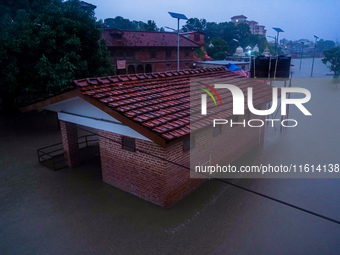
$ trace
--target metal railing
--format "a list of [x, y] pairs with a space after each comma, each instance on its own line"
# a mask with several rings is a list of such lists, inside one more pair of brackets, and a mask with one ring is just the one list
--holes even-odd
[[[67, 167], [66, 161], [64, 156], [64, 152], [62, 143], [57, 143], [52, 145], [37, 149], [37, 152], [39, 163], [55, 171], [62, 169], [66, 167]], [[96, 135], [86, 135], [78, 137], [78, 141], [79, 149], [87, 148], [94, 145], [98, 144], [98, 136]]]

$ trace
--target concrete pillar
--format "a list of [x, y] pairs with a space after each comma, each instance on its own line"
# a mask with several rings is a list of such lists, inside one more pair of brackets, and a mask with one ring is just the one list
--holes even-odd
[[79, 150], [78, 139], [77, 128], [76, 124], [70, 123], [71, 122], [60, 121], [60, 126], [63, 146], [66, 163], [70, 168], [77, 166], [79, 163]]

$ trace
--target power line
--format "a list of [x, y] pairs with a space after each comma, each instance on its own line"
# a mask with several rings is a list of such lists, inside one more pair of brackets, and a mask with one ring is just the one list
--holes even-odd
[[[243, 187], [220, 178], [211, 177], [210, 175], [202, 173], [200, 173], [200, 174], [216, 180], [223, 183], [237, 188], [242, 190], [268, 199], [273, 201], [284, 205], [301, 211], [315, 216], [329, 221], [340, 225], [340, 221], [323, 215], [303, 208], [281, 200], [275, 198], [256, 191]], [[180, 164], [159, 156], [153, 154], [136, 148], [136, 151], [146, 154], [164, 161], [194, 172], [194, 170], [189, 167]], [[115, 140], [98, 134], [95, 135], [97, 135], [102, 138], [107, 139], [118, 144], [121, 144], [121, 142]], [[93, 132], [85, 129], [78, 126], [78, 128], [94, 134], [96, 133]]]

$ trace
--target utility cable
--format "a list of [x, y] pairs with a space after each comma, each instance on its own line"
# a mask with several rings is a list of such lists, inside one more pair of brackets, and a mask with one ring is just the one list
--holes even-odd
[[[216, 180], [217, 181], [224, 183], [242, 190], [268, 199], [273, 201], [284, 205], [301, 211], [315, 216], [326, 220], [340, 225], [340, 221], [323, 215], [303, 208], [281, 200], [275, 198], [256, 191], [246, 188], [230, 182], [223, 179], [209, 176], [208, 174], [200, 173], [200, 174]], [[135, 148], [137, 152], [143, 153], [164, 161], [194, 172], [194, 170], [189, 167], [180, 164], [159, 156], [153, 154], [140, 149]], [[118, 144], [121, 144], [121, 142], [115, 140], [98, 134], [96, 134], [98, 136], [109, 140]], [[95, 133], [91, 131], [85, 129], [78, 126], [78, 128], [91, 133], [95, 134]]]

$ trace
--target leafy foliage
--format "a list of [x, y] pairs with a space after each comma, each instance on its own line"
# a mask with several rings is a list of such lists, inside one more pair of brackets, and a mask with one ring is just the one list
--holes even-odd
[[340, 46], [338, 46], [324, 51], [324, 57], [321, 61], [325, 64], [329, 63], [330, 64], [329, 69], [334, 72], [334, 78], [339, 78], [340, 74]]
[[42, 0], [30, 1], [20, 0], [18, 1], [8, 1], [0, 4], [1, 15], [0, 20], [0, 77], [0, 94], [3, 98], [9, 94], [17, 96], [25, 92], [36, 93], [40, 94], [47, 93], [51, 94], [59, 92], [69, 85], [72, 80], [86, 77], [101, 76], [109, 74], [111, 66], [107, 49], [104, 41], [100, 41], [102, 24], [96, 20], [92, 9], [82, 10], [79, 0], [71, 0], [64, 2], [60, 0]]
[[187, 20], [186, 25], [183, 26], [182, 29], [184, 32], [197, 31], [202, 32], [206, 31], [206, 27], [207, 23], [205, 19], [200, 19], [200, 20], [197, 18], [191, 18]]
[[161, 31], [164, 29], [159, 29], [156, 24], [153, 20], [149, 20], [145, 23], [141, 21], [131, 21], [120, 16], [118, 16], [114, 18], [108, 18], [104, 20], [104, 25], [108, 28], [112, 28], [124, 30], [134, 30], [153, 31]]
[[[218, 23], [214, 22], [208, 22], [204, 19], [190, 18], [182, 28], [183, 31], [199, 31], [205, 33], [205, 45], [214, 45], [214, 47], [210, 46], [207, 47], [207, 53], [215, 59], [223, 59], [227, 53], [227, 55], [233, 55], [235, 51], [238, 46], [238, 43], [234, 41], [234, 39], [238, 40], [241, 46], [244, 48], [248, 46], [254, 47], [257, 43], [261, 53], [268, 44], [267, 40], [264, 36], [256, 34], [251, 34], [251, 32], [248, 24], [243, 23], [236, 25], [232, 22], [222, 22]], [[222, 47], [221, 40], [225, 41]], [[216, 38], [219, 38], [217, 43]], [[215, 42], [214, 44], [213, 39]]]
[[316, 47], [320, 50], [322, 51], [327, 50], [328, 50], [335, 47], [335, 42], [330, 40], [328, 40], [320, 39], [317, 43]]
[[195, 52], [197, 56], [198, 57], [204, 59], [205, 58], [205, 54], [202, 48], [197, 48], [195, 51]]
[[211, 42], [207, 48], [208, 49], [206, 49], [209, 56], [216, 60], [221, 60], [225, 59], [226, 55], [226, 53], [229, 49], [226, 42], [222, 38], [218, 37], [213, 37], [215, 38], [212, 38]]

